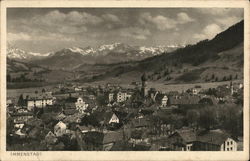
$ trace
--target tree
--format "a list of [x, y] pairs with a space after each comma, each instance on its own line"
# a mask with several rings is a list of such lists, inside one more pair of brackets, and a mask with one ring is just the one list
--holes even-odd
[[230, 73], [229, 80], [232, 80], [232, 75]]
[[24, 101], [22, 93], [19, 97], [18, 102], [18, 106], [25, 106], [25, 99]]
[[11, 82], [11, 75], [9, 74], [7, 74], [7, 82]]
[[96, 101], [97, 99], [97, 103], [100, 107], [101, 106], [105, 105], [106, 101], [105, 100], [105, 96], [103, 95], [99, 95], [98, 97], [97, 95]]
[[213, 101], [209, 98], [203, 98], [198, 102], [201, 104], [213, 105]]
[[191, 125], [191, 127], [199, 125], [198, 124], [199, 119], [199, 115], [198, 111], [194, 110], [188, 110], [186, 116], [187, 120], [189, 125]]
[[213, 75], [212, 73], [211, 79], [214, 79], [215, 77], [214, 73]]
[[238, 75], [236, 73], [235, 78], [236, 79], [238, 79]]
[[206, 107], [200, 110], [200, 114], [199, 123], [200, 127], [202, 127], [208, 130], [216, 124], [216, 114], [213, 108], [210, 106], [211, 107]]
[[218, 81], [218, 77], [216, 77], [215, 79], [216, 83]]

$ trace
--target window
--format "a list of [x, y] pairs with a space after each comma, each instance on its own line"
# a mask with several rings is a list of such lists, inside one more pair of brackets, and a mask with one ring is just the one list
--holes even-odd
[[233, 141], [231, 141], [231, 146], [233, 143]]
[[227, 145], [229, 145], [229, 142], [227, 142]]
[[233, 149], [231, 146], [230, 150], [232, 151]]
[[229, 148], [227, 148], [227, 151], [229, 151]]

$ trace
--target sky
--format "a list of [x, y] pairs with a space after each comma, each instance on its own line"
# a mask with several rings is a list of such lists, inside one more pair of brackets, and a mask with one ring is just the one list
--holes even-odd
[[213, 38], [217, 34], [243, 19], [243, 9], [239, 8], [7, 8], [7, 38], [8, 44], [26, 51], [44, 53], [55, 51], [65, 48], [74, 46], [84, 48], [89, 46], [94, 47], [105, 44], [111, 44], [117, 42], [123, 43], [134, 46], [149, 46], [193, 44], [201, 40]]

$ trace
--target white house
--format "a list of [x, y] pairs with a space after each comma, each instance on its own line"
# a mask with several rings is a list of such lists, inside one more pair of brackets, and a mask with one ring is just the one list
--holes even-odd
[[59, 121], [54, 127], [54, 133], [57, 137], [60, 136], [61, 136], [66, 133], [66, 128], [67, 128], [65, 123], [64, 123], [61, 121]]
[[109, 103], [110, 102], [114, 101], [114, 93], [109, 93], [108, 96]]
[[126, 92], [122, 92], [120, 90], [117, 94], [117, 102], [122, 102], [126, 101]]
[[162, 107], [166, 107], [168, 102], [168, 98], [165, 94], [161, 101], [161, 105]]
[[114, 123], [119, 123], [120, 121], [116, 114], [113, 114], [110, 120], [109, 119], [109, 124]]
[[224, 151], [237, 151], [237, 142], [231, 138], [230, 137], [226, 139], [221, 145], [221, 149], [219, 150]]
[[80, 96], [77, 100], [77, 102], [75, 102], [76, 109], [81, 113], [84, 113], [88, 106], [88, 104], [84, 102], [82, 98]]
[[48, 105], [53, 105], [53, 100], [52, 93], [50, 92], [44, 92], [40, 93], [35, 93], [30, 95], [26, 95], [27, 103], [27, 108], [30, 110], [34, 108], [35, 107], [42, 108], [47, 106]]

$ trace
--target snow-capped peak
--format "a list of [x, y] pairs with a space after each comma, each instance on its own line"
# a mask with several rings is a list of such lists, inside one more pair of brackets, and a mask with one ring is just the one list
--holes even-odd
[[40, 54], [42, 53], [28, 52], [27, 52], [23, 50], [17, 48], [11, 47], [10, 46], [7, 50], [7, 57], [11, 59], [22, 60], [27, 60], [35, 58], [39, 58], [46, 57], [52, 54], [53, 53], [48, 52], [50, 53]]

